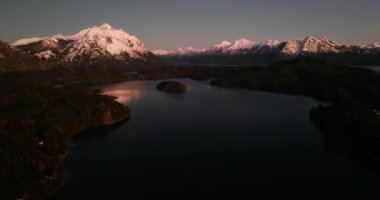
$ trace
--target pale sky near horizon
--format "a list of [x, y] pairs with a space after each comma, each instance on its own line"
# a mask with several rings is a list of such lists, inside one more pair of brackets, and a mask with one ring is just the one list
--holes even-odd
[[321, 37], [325, 36], [342, 44], [365, 44], [380, 42], [380, 0], [258, 0], [117, 0], [67, 0], [63, 1], [53, 0], [0, 0], [0, 40], [11, 42], [21, 38], [50, 36], [58, 33], [68, 35], [76, 33], [80, 30], [106, 22], [115, 27], [123, 29], [141, 39], [149, 49], [174, 49], [187, 46], [202, 48], [210, 46], [223, 40], [233, 40], [244, 38], [255, 41], [262, 41], [270, 39], [277, 39], [281, 41], [300, 38], [310, 35]]

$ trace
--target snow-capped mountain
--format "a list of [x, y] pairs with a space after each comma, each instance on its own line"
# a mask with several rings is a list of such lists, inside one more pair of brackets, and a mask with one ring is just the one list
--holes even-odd
[[261, 49], [266, 47], [273, 48], [277, 47], [281, 43], [276, 40], [271, 40], [264, 42], [258, 43], [245, 39], [240, 39], [233, 42], [226, 41], [222, 41], [221, 43], [211, 46], [213, 47], [202, 49], [192, 47], [180, 48], [176, 50], [156, 50], [152, 52], [158, 56], [176, 56], [181, 57], [185, 56], [204, 55], [219, 55], [223, 54], [228, 55], [232, 55], [242, 53], [247, 53], [253, 49], [258, 51]]
[[39, 70], [46, 70], [51, 68], [51, 65], [39, 58], [26, 53], [19, 50], [13, 47], [7, 43], [0, 41], [0, 72], [26, 71]]
[[246, 53], [244, 52], [254, 47], [256, 43], [246, 39], [240, 39], [233, 42], [225, 41], [224, 41], [219, 44], [217, 44], [210, 48], [206, 50], [206, 53], [209, 54], [231, 54]]
[[[242, 53], [257, 53], [262, 52], [263, 49], [269, 49], [274, 50], [278, 48], [281, 44], [281, 42], [277, 40], [270, 40], [262, 42], [255, 42], [245, 39], [240, 39], [233, 42], [224, 41], [209, 48], [205, 49], [196, 49], [191, 47], [185, 48], [181, 48], [175, 51], [168, 51], [160, 50], [152, 51], [157, 55], [161, 56], [170, 55], [188, 55], [204, 53], [205, 54], [223, 54], [230, 55]], [[280, 53], [289, 55], [296, 56], [303, 54], [310, 54], [333, 53], [338, 53], [346, 51], [345, 47], [334, 41], [329, 40], [326, 38], [317, 38], [309, 36], [309, 37], [289, 41], [284, 43], [284, 45], [281, 49]]]
[[368, 45], [363, 46], [364, 48], [371, 49], [380, 48], [380, 42], [376, 43], [375, 43]]
[[281, 42], [277, 40], [270, 40], [266, 41], [257, 43], [256, 44], [251, 51], [251, 53], [258, 55], [262, 55], [269, 54], [275, 51], [281, 44]]
[[184, 48], [180, 48], [176, 50], [166, 51], [168, 50], [156, 50], [152, 51], [155, 55], [160, 56], [186, 56], [203, 53], [204, 51], [205, 53], [206, 49], [199, 49], [191, 47], [188, 47]]
[[375, 43], [367, 45], [362, 46], [362, 53], [371, 54], [376, 53], [380, 55], [380, 42], [376, 43]]
[[76, 34], [67, 36], [60, 35], [56, 35], [49, 37], [22, 39], [14, 42], [12, 45], [22, 50], [45, 59], [62, 64], [91, 64], [107, 60], [118, 61], [124, 64], [152, 62], [150, 61], [157, 62], [159, 59], [146, 49], [142, 41], [141, 41], [136, 37], [120, 29], [116, 29], [105, 23], [98, 26], [96, 26], [82, 30]]
[[380, 60], [376, 58], [380, 53], [380, 44], [376, 43], [360, 47], [358, 46], [346, 45], [342, 45], [325, 37], [321, 38], [309, 36], [304, 38], [282, 42], [275, 40], [270, 40], [262, 42], [255, 42], [245, 39], [240, 39], [232, 42], [226, 41], [221, 42], [206, 49], [196, 49], [192, 48], [184, 53], [184, 49], [181, 48], [174, 51], [166, 51], [162, 50], [154, 51], [154, 53], [172, 63], [201, 64], [268, 64], [283, 60], [295, 58], [302, 55], [327, 58], [331, 60], [336, 59], [343, 56], [350, 57], [350, 60], [360, 61], [366, 59], [363, 57], [375, 57], [371, 60]]
[[336, 42], [328, 39], [329, 38], [323, 37], [325, 38], [317, 38], [309, 36], [309, 37], [304, 38], [295, 40], [288, 41], [281, 51], [281, 54], [289, 56], [293, 56], [313, 54], [317, 54], [338, 53], [343, 53], [347, 51], [348, 49]]

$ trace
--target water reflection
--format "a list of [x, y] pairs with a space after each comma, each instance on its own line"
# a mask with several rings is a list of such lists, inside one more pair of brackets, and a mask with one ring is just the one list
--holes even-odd
[[143, 94], [143, 90], [142, 89], [143, 87], [142, 82], [136, 82], [133, 84], [129, 85], [129, 87], [126, 87], [123, 83], [110, 85], [104, 88], [103, 89], [103, 93], [106, 95], [117, 97], [116, 101], [125, 105], [126, 105], [132, 100], [136, 100], [141, 98]]
[[111, 96], [117, 97], [116, 101], [125, 105], [126, 104], [133, 99], [137, 99], [141, 97], [142, 90], [138, 89], [122, 89], [118, 90], [110, 90], [104, 91], [104, 94]]

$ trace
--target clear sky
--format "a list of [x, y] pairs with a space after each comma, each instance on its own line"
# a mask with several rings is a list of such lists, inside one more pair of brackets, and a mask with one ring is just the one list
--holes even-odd
[[319, 36], [324, 36], [344, 44], [366, 44], [380, 41], [380, 0], [58, 0], [0, 0], [0, 40], [11, 42], [17, 39], [36, 36], [47, 36], [59, 33], [66, 35], [75, 33], [82, 29], [106, 22], [117, 28], [121, 28], [143, 40], [149, 49], [172, 49], [187, 46], [203, 48], [224, 40], [232, 40], [245, 38], [256, 41], [261, 41], [269, 39], [287, 40], [300, 38], [308, 35]]

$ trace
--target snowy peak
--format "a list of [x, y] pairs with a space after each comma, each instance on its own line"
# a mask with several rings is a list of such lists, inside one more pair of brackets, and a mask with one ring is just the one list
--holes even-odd
[[93, 27], [91, 28], [85, 29], [74, 35], [65, 38], [70, 39], [76, 40], [76, 43], [96, 43], [100, 48], [108, 50], [106, 51], [113, 55], [117, 55], [127, 51], [132, 54], [134, 50], [143, 53], [147, 51], [143, 43], [135, 37], [120, 29], [115, 29], [111, 26], [107, 24], [103, 23], [102, 25]]
[[310, 37], [305, 38], [305, 39], [302, 50], [304, 52], [320, 53], [339, 52], [339, 47], [342, 46], [338, 43], [334, 41], [332, 41], [325, 37], [321, 38], [321, 39], [309, 36]]
[[222, 42], [213, 46], [213, 49], [223, 49], [228, 47], [231, 46], [232, 43], [228, 41], [222, 41]]
[[256, 43], [246, 39], [240, 39], [235, 41], [234, 40], [234, 44], [233, 42], [232, 45], [227, 48], [230, 50], [234, 50], [245, 49], [249, 49], [253, 47]]
[[341, 53], [344, 47], [338, 43], [329, 39], [325, 37], [321, 38], [311, 37], [313, 36], [308, 36], [308, 37], [295, 40], [288, 41], [280, 53], [285, 54], [296, 56], [303, 54], [312, 54], [331, 53]]
[[66, 55], [63, 60], [66, 62], [72, 62], [77, 55], [90, 54], [91, 59], [102, 56], [107, 55], [113, 56], [118, 60], [122, 60], [125, 54], [128, 54], [129, 57], [135, 59], [141, 59], [143, 54], [147, 54], [148, 52], [145, 47], [142, 41], [124, 31], [120, 29], [115, 29], [111, 26], [104, 23], [104, 24], [83, 30], [76, 34], [71, 36], [68, 36], [65, 38], [74, 40], [73, 44], [70, 45], [70, 49], [68, 50]]
[[22, 39], [18, 40], [11, 44], [13, 46], [17, 46], [26, 45], [31, 43], [38, 42], [47, 38], [47, 37], [40, 38], [38, 37], [34, 37], [32, 38]]
[[262, 42], [258, 43], [258, 46], [262, 46], [260, 47], [267, 46], [273, 48], [279, 47], [278, 46], [282, 43], [278, 40], [269, 40]]
[[106, 23], [102, 23], [99, 27], [100, 29], [105, 30], [110, 30], [114, 28], [110, 25]]
[[134, 36], [121, 29], [116, 29], [104, 22], [103, 24], [82, 30], [73, 35], [64, 36], [59, 34], [49, 37], [23, 39], [15, 42], [12, 44], [22, 50], [46, 59], [55, 59], [62, 63], [83, 62], [89, 63], [99, 58], [105, 58], [128, 62], [131, 60], [145, 60], [146, 57], [151, 56], [151, 53], [145, 48], [144, 43]]
[[175, 51], [169, 51], [161, 49], [156, 49], [158, 50], [153, 50], [152, 53], [157, 56], [166, 56], [171, 54], [173, 54], [171, 53]]
[[375, 49], [380, 48], [380, 42], [376, 43], [375, 43], [363, 46], [363, 48], [370, 49]]
[[208, 53], [212, 54], [216, 54], [220, 53], [225, 54], [235, 54], [240, 52], [246, 50], [250, 49], [255, 46], [256, 43], [249, 40], [242, 38], [244, 39], [240, 39], [233, 42], [225, 41], [220, 42], [222, 43], [217, 44], [206, 50]]
[[242, 38], [244, 39], [239, 39], [232, 42], [226, 41], [222, 41], [222, 42], [205, 49], [194, 48], [192, 47], [180, 48], [176, 50], [169, 51], [163, 50], [156, 50], [152, 52], [158, 56], [174, 56], [181, 57], [185, 56], [204, 55], [227, 55], [246, 54], [253, 50], [258, 51], [264, 49], [269, 49], [276, 48], [281, 42], [277, 40], [269, 40], [264, 42], [258, 43]]
[[205, 51], [207, 49], [201, 49], [190, 47], [186, 47], [184, 48], [180, 48], [176, 50], [156, 50], [152, 51], [153, 53], [154, 54], [158, 56], [187, 56], [195, 54], [199, 54]]
[[67, 40], [67, 38], [65, 36], [58, 34], [55, 35], [50, 37], [35, 37], [31, 38], [23, 39], [18, 40], [11, 44], [13, 46], [18, 46], [27, 45], [32, 43], [41, 42], [41, 41], [47, 43], [51, 43], [58, 42], [58, 40]]
[[278, 47], [280, 46], [281, 42], [277, 40], [269, 40], [261, 42], [260, 42], [255, 45], [251, 50], [251, 53], [258, 55], [261, 55], [275, 52]]
[[177, 51], [178, 54], [181, 55], [188, 55], [196, 53], [200, 53], [204, 51], [204, 49], [199, 49], [191, 47], [188, 47], [184, 48], [179, 48]]

